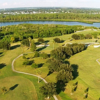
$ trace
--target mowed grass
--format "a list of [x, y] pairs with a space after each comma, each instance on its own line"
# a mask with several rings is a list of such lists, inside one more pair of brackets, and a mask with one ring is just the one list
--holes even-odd
[[[3, 79], [0, 80], [0, 100], [37, 100], [38, 99], [34, 84], [29, 80], [23, 77], [17, 76], [13, 76], [11, 77], [7, 77]], [[1, 88], [2, 88], [5, 87], [7, 88], [7, 91], [4, 95], [3, 93]]]
[[[66, 93], [70, 95], [70, 96], [71, 97], [74, 99], [79, 100], [83, 100], [83, 98], [85, 93], [84, 91], [89, 87], [88, 97], [87, 100], [99, 100], [100, 96], [100, 66], [96, 61], [96, 59], [100, 58], [100, 52], [99, 54], [100, 48], [93, 48], [93, 46], [91, 46], [86, 50], [71, 57], [69, 60], [71, 64], [76, 64], [78, 65], [78, 69], [79, 75], [75, 80], [70, 82], [67, 86], [65, 92]], [[73, 95], [71, 95], [70, 94], [73, 87], [73, 83], [77, 82], [78, 80], [78, 86], [76, 92], [75, 91]]]
[[[13, 45], [13, 49], [6, 51], [4, 51], [3, 56], [0, 56], [0, 64], [3, 64], [1, 65], [3, 66], [0, 65], [0, 100], [44, 100], [44, 96], [39, 92], [39, 87], [43, 85], [44, 83], [42, 80], [38, 85], [38, 79], [35, 77], [27, 75], [20, 74], [13, 72], [11, 68], [11, 64], [12, 60], [20, 54], [23, 53], [23, 48], [18, 46], [19, 44], [20, 46], [20, 43], [16, 43], [14, 44]], [[7, 87], [8, 89], [16, 84], [18, 84], [18, 85], [15, 89], [8, 92], [4, 95], [2, 95], [1, 90], [2, 87]], [[26, 47], [25, 49], [24, 47], [24, 52], [28, 52]], [[53, 99], [54, 98], [50, 99], [53, 100]]]

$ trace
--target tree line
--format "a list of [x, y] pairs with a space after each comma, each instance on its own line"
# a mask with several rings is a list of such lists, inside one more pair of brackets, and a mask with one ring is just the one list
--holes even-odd
[[0, 22], [4, 22], [19, 21], [32, 21], [39, 20], [37, 21], [42, 20], [42, 21], [44, 20], [48, 20], [63, 21], [81, 21], [85, 22], [83, 21], [88, 22], [99, 21], [100, 17], [100, 14], [90, 14], [86, 13], [88, 14], [84, 13], [59, 13], [53, 14], [55, 13], [51, 14], [46, 14], [43, 13], [39, 14], [29, 14], [25, 15], [27, 14], [12, 15], [1, 15], [0, 18]]
[[51, 56], [54, 58], [63, 60], [70, 57], [75, 54], [80, 52], [86, 49], [86, 48], [85, 44], [79, 44], [75, 43], [73, 44], [67, 44], [66, 46], [62, 47], [58, 47], [58, 48], [51, 51]]
[[24, 39], [26, 39], [30, 37], [33, 39], [33, 38], [48, 37], [59, 36], [67, 34], [71, 34], [79, 30], [83, 30], [88, 28], [90, 27], [76, 26], [60, 25], [51, 25], [53, 24], [49, 25], [41, 25], [35, 24], [37, 25], [29, 24], [19, 24], [21, 25], [16, 25], [6, 26], [0, 27], [0, 39], [6, 38], [7, 36], [7, 40], [12, 41], [10, 42], [15, 42], [20, 41]]

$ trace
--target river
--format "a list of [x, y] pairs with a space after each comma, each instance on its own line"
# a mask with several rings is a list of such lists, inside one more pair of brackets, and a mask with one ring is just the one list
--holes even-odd
[[0, 27], [3, 26], [14, 25], [26, 23], [37, 24], [55, 24], [68, 25], [76, 25], [89, 26], [100, 27], [100, 23], [95, 23], [91, 24], [80, 22], [73, 22], [59, 21], [27, 21], [25, 22], [8, 22], [0, 23]]

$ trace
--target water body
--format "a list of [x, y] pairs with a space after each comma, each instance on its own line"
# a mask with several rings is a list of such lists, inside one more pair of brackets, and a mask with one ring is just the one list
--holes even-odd
[[73, 22], [59, 21], [29, 21], [23, 22], [25, 21], [21, 22], [10, 22], [0, 23], [0, 27], [3, 26], [14, 25], [26, 23], [37, 24], [55, 24], [68, 25], [76, 25], [89, 26], [100, 27], [100, 23], [95, 23], [91, 24], [80, 22]]

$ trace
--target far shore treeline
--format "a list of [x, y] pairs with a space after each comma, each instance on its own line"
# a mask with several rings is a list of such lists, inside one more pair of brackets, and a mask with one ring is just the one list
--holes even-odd
[[46, 14], [42, 13], [40, 14], [29, 14], [25, 15], [27, 14], [12, 15], [7, 15], [1, 14], [0, 17], [0, 22], [9, 22], [24, 21], [45, 21], [43, 20], [48, 21], [76, 21], [90, 23], [96, 22], [100, 22], [100, 14], [91, 14], [85, 13], [87, 14], [83, 13], [85, 14], [80, 13], [76, 14], [78, 13], [60, 13]]

